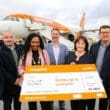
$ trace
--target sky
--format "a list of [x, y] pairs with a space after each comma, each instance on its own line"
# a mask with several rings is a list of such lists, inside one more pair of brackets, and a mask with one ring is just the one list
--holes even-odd
[[15, 13], [23, 13], [41, 17], [56, 21], [64, 25], [73, 29], [78, 28], [79, 28], [80, 20], [84, 12], [86, 14], [85, 17], [86, 17], [85, 22], [85, 29], [96, 29], [100, 27], [101, 25], [106, 24], [110, 25], [110, 0], [0, 0], [0, 19], [4, 18], [6, 16]]

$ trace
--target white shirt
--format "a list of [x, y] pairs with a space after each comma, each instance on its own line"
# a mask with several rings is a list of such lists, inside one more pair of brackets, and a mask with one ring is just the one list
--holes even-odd
[[55, 47], [53, 44], [53, 50], [56, 63], [57, 64], [58, 64], [59, 52], [60, 50], [59, 45], [55, 45]]

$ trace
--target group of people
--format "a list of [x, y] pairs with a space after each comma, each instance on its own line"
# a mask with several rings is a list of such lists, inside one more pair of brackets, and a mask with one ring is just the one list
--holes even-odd
[[[3, 104], [4, 110], [12, 110], [11, 105], [13, 101], [14, 109], [15, 110], [21, 110], [21, 103], [19, 102], [20, 88], [22, 84], [25, 66], [38, 65], [49, 65], [72, 64], [92, 64], [90, 63], [96, 64], [97, 69], [103, 84], [108, 97], [104, 99], [99, 99], [99, 110], [110, 110], [109, 106], [110, 84], [110, 36], [110, 26], [106, 25], [104, 25], [100, 27], [99, 32], [100, 40], [92, 45], [89, 50], [89, 44], [86, 37], [82, 36], [74, 41], [73, 46], [74, 44], [74, 50], [73, 52], [69, 52], [67, 47], [59, 42], [60, 35], [60, 31], [57, 29], [52, 29], [51, 32], [52, 39], [51, 43], [44, 45], [43, 41], [40, 35], [36, 33], [32, 33], [28, 35], [25, 41], [22, 51], [19, 51], [19, 48], [15, 48], [14, 44], [15, 40], [15, 36], [10, 32], [4, 32], [3, 35], [3, 40], [4, 44], [0, 50], [0, 82], [1, 80], [0, 89], [0, 97], [3, 101]], [[89, 99], [87, 100], [70, 100], [71, 110], [95, 110], [95, 99]], [[40, 102], [41, 106], [41, 110], [53, 110], [53, 101], [42, 101]], [[28, 102], [29, 108], [29, 110], [37, 110], [37, 102]], [[65, 105], [65, 101], [61, 100], [63, 101], [58, 101], [60, 110], [66, 110]]]

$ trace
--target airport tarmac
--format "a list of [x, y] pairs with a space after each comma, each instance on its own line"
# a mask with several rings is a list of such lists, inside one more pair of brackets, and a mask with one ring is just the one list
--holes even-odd
[[[20, 110], [30, 110], [28, 108], [28, 104], [26, 103], [22, 103], [22, 109]], [[54, 110], [59, 110], [58, 104], [57, 100], [55, 103], [54, 101]], [[70, 109], [70, 105], [69, 101], [66, 101], [66, 107], [65, 105], [66, 109], [67, 110], [72, 110]], [[3, 106], [1, 100], [0, 103], [0, 110], [3, 110]], [[39, 101], [38, 104], [38, 110], [41, 110]]]
[[[20, 110], [29, 110], [28, 107], [27, 103], [22, 103], [22, 109]], [[66, 109], [67, 110], [71, 110], [70, 105], [70, 101], [65, 101], [66, 103], [65, 107]], [[54, 110], [60, 110], [58, 106], [58, 102], [56, 102], [58, 101], [54, 102]], [[1, 100], [0, 103], [0, 110], [3, 110], [3, 105]], [[97, 108], [98, 104], [98, 100], [97, 99], [95, 110], [99, 110]], [[38, 110], [41, 110], [40, 105], [38, 102]]]

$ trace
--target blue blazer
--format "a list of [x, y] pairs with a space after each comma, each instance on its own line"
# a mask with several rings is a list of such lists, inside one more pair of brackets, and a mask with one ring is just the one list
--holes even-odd
[[[68, 54], [68, 50], [66, 46], [62, 44], [59, 44], [60, 52], [59, 53], [58, 64], [65, 64], [66, 57]], [[47, 43], [49, 44], [45, 45], [45, 49], [46, 49], [49, 55], [50, 60], [50, 64], [55, 65], [56, 63], [53, 50], [53, 46], [52, 43]]]

